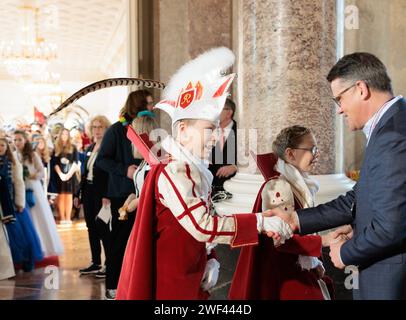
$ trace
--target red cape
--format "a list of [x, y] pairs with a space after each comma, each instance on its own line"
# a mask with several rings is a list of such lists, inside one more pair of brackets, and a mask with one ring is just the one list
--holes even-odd
[[[273, 240], [264, 235], [259, 235], [259, 246], [242, 247], [229, 293], [229, 299], [236, 300], [257, 300], [261, 299], [272, 300], [277, 300], [312, 299], [323, 300], [323, 296], [317, 281], [316, 275], [311, 271], [303, 271], [297, 263], [298, 259], [298, 255], [321, 256], [321, 237], [311, 235], [303, 236], [295, 235], [283, 245], [277, 248], [273, 244]], [[253, 212], [263, 212], [261, 194], [263, 189], [268, 181], [273, 178], [277, 178], [280, 174], [273, 169], [276, 162], [277, 158], [269, 154], [262, 157], [257, 157], [258, 165], [265, 178], [266, 182], [262, 185], [259, 191], [254, 205]], [[331, 279], [325, 277], [324, 279], [329, 288], [331, 297], [333, 292]], [[295, 208], [297, 209], [301, 207], [299, 202], [295, 198]], [[264, 171], [264, 167], [269, 169]], [[265, 163], [260, 159], [264, 159]]]
[[157, 200], [157, 180], [165, 165], [161, 164], [153, 167], [148, 174], [141, 194], [135, 223], [127, 245], [119, 281], [116, 300], [145, 300], [194, 299], [207, 299], [209, 294], [200, 289], [200, 285], [207, 260], [205, 244], [196, 240], [183, 228], [170, 211]]
[[153, 167], [148, 174], [144, 186], [144, 190], [141, 194], [135, 222], [128, 242], [123, 262], [119, 280], [116, 299], [119, 300], [136, 299], [145, 300], [152, 299], [154, 295], [153, 284], [153, 234], [154, 216], [155, 208], [153, 198], [154, 192], [154, 184], [150, 181], [154, 181], [159, 167]]

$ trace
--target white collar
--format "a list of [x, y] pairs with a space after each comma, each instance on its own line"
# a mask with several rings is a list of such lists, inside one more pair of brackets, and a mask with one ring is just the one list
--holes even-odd
[[172, 138], [174, 137], [168, 135], [162, 142], [162, 148], [170, 154], [174, 159], [179, 160], [185, 162], [189, 164], [193, 164], [199, 171], [202, 177], [202, 183], [203, 181], [202, 190], [207, 197], [210, 192], [213, 179], [213, 174], [208, 170], [209, 160], [203, 160], [195, 156], [176, 141]]
[[[221, 134], [221, 130], [223, 130], [224, 137], [224, 141], [226, 141], [228, 138], [232, 130], [234, 123], [233, 119], [226, 127], [222, 128], [219, 126], [217, 129], [218, 135], [220, 138]], [[220, 141], [219, 141], [216, 143], [220, 143]]]
[[301, 194], [305, 201], [304, 207], [313, 207], [315, 204], [315, 196], [319, 189], [319, 183], [315, 180], [311, 178], [307, 173], [302, 173], [292, 165], [279, 158], [275, 168], [278, 172], [286, 178], [288, 182], [298, 190]]
[[398, 101], [403, 98], [401, 95], [399, 95], [386, 103], [369, 119], [362, 129], [367, 139], [367, 146], [372, 135], [373, 131], [381, 118], [382, 118], [384, 114], [388, 111], [390, 107]]

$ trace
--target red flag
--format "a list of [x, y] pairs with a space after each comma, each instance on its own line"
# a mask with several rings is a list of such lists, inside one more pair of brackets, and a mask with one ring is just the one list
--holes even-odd
[[41, 125], [43, 125], [45, 123], [46, 119], [43, 113], [41, 113], [35, 106], [34, 109], [34, 116], [35, 122], [36, 122]]

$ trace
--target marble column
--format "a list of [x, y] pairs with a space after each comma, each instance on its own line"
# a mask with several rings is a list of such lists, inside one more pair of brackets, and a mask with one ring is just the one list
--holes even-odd
[[313, 177], [320, 182], [320, 189], [316, 199], [316, 203], [323, 203], [333, 199], [351, 189], [354, 183], [345, 176], [336, 165], [336, 150], [343, 146], [335, 145], [337, 135], [335, 108], [332, 102], [330, 89], [326, 76], [336, 61], [336, 0], [307, 0], [303, 1], [283, 0], [238, 0], [233, 2], [233, 47], [238, 56], [237, 72], [239, 76], [235, 86], [234, 97], [238, 103], [237, 115], [239, 126], [243, 133], [239, 138], [239, 173], [224, 184], [225, 189], [233, 195], [232, 199], [216, 204], [216, 209], [222, 213], [250, 212], [260, 186], [263, 182], [263, 177], [259, 174], [252, 174], [256, 167], [254, 160], [246, 157], [248, 151], [252, 149], [258, 153], [270, 152], [273, 139], [285, 127], [296, 124], [303, 125], [310, 128], [314, 133], [321, 151], [321, 157]]
[[[127, 4], [126, 16], [127, 20], [127, 31], [128, 29], [127, 36], [127, 75], [130, 77], [135, 77], [139, 76], [139, 65], [138, 61], [139, 57], [138, 52], [138, 46], [139, 42], [138, 33], [138, 0], [128, 1]], [[134, 88], [129, 88], [130, 93]]]
[[238, 0], [234, 2], [234, 14], [237, 20], [235, 24], [238, 30], [234, 34], [239, 37], [234, 40], [234, 49], [239, 55], [237, 94], [239, 127], [248, 130], [257, 128], [257, 146], [245, 140], [245, 145], [259, 153], [271, 152], [271, 143], [282, 128], [296, 124], [311, 128], [317, 138], [321, 156], [315, 174], [329, 174], [335, 172], [335, 110], [330, 98], [331, 94], [326, 76], [336, 60], [336, 0]]
[[[199, 0], [153, 0], [155, 26], [154, 37], [154, 47], [155, 45], [154, 60], [155, 67], [154, 78], [166, 82], [174, 72], [186, 62], [207, 50], [213, 47], [221, 46], [232, 47], [232, 0], [207, 0], [203, 1]], [[170, 127], [170, 118], [165, 114], [161, 112], [161, 126], [168, 131]]]

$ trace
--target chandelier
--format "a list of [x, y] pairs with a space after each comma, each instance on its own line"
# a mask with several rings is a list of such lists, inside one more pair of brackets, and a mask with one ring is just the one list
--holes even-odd
[[39, 24], [38, 22], [39, 8], [28, 6], [21, 6], [22, 18], [23, 18], [19, 36], [20, 39], [16, 41], [5, 42], [3, 41], [0, 46], [0, 56], [3, 61], [8, 73], [17, 79], [22, 80], [29, 80], [37, 76], [46, 71], [48, 64], [57, 57], [57, 46], [54, 44], [46, 42], [44, 38], [39, 35]]
[[45, 94], [57, 92], [61, 90], [60, 85], [60, 74], [58, 73], [45, 71], [39, 75], [31, 79], [31, 81], [20, 81], [24, 88], [28, 93], [37, 95], [41, 94]]
[[28, 93], [32, 101], [42, 112], [49, 113], [51, 112], [62, 103], [65, 96], [60, 84], [60, 74], [53, 72], [44, 72], [39, 76], [34, 78], [30, 81], [25, 81], [19, 82], [23, 85], [24, 91]]

